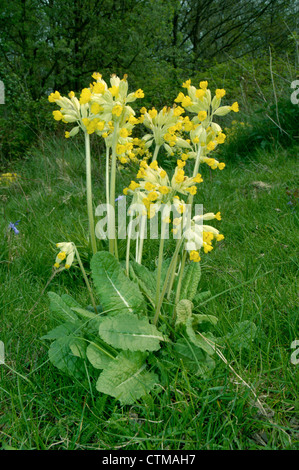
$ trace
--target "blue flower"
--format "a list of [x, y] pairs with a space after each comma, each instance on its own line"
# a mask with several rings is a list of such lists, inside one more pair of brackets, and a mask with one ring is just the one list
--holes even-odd
[[14, 223], [10, 222], [9, 224], [9, 228], [13, 230], [16, 235], [20, 234], [19, 233], [19, 231], [16, 227], [16, 225], [18, 225], [20, 221], [19, 219], [18, 221], [17, 221]]

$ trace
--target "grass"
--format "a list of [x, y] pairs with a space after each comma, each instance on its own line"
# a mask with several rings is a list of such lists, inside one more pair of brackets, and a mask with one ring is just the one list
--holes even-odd
[[[197, 312], [215, 315], [219, 318], [219, 336], [229, 332], [237, 321], [252, 320], [258, 328], [258, 336], [249, 350], [242, 350], [228, 345], [223, 352], [233, 371], [219, 357], [215, 371], [206, 380], [190, 375], [181, 364], [176, 364], [165, 354], [160, 365], [162, 382], [157, 391], [133, 406], [122, 407], [112, 398], [99, 394], [91, 383], [91, 389], [66, 377], [48, 361], [47, 346], [39, 338], [58, 323], [49, 312], [47, 290], [70, 294], [83, 304], [90, 303], [79, 269], [75, 268], [56, 276], [47, 287], [56, 253], [55, 242], [74, 241], [88, 271], [91, 252], [86, 240], [88, 225], [85, 205], [84, 156], [75, 143], [53, 139], [44, 141], [22, 162], [9, 169], [20, 173], [21, 179], [9, 187], [1, 187], [0, 254], [0, 338], [5, 345], [6, 365], [0, 365], [0, 440], [2, 448], [31, 449], [121, 449], [125, 450], [266, 449], [297, 449], [299, 439], [298, 366], [290, 362], [292, 340], [298, 339], [297, 270], [298, 217], [295, 198], [290, 206], [286, 188], [295, 191], [298, 180], [296, 154], [298, 148], [292, 147], [287, 150], [273, 146], [269, 151], [255, 151], [243, 162], [227, 162], [226, 170], [215, 172], [203, 167], [204, 180], [198, 200], [209, 211], [222, 212], [221, 231], [226, 238], [213, 252], [203, 257], [201, 289], [212, 291], [212, 298], [196, 308]], [[93, 156], [93, 180], [96, 205], [104, 199], [104, 162]], [[155, 241], [151, 242], [145, 249], [144, 263], [152, 268], [155, 262]], [[118, 194], [127, 184], [130, 172], [124, 171], [118, 175]], [[8, 224], [19, 220], [19, 236], [8, 230]], [[252, 390], [256, 393], [266, 413], [261, 412]], [[124, 256], [126, 244], [120, 243], [120, 255]], [[252, 388], [245, 386], [240, 377]]]

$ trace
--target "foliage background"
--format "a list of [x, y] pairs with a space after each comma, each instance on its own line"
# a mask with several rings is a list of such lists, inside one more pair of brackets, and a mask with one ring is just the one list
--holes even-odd
[[[212, 88], [226, 88], [228, 96], [237, 98], [241, 105], [242, 114], [248, 119], [258, 108], [263, 110], [273, 104], [274, 100], [287, 99], [289, 105], [290, 84], [296, 77], [298, 44], [297, 27], [298, 0], [229, 0], [224, 2], [220, 0], [162, 0], [2, 0], [0, 7], [0, 78], [5, 84], [5, 106], [0, 106], [0, 158], [1, 164], [15, 158], [22, 158], [41, 132], [58, 132], [51, 118], [51, 108], [46, 98], [51, 91], [59, 90], [63, 95], [71, 90], [78, 91], [90, 83], [92, 73], [99, 70], [107, 80], [112, 73], [120, 75], [128, 73], [131, 88], [143, 88], [146, 96], [142, 104], [159, 107], [172, 104], [182, 81], [189, 77], [196, 81], [207, 78]], [[282, 134], [279, 117], [274, 120]], [[281, 112], [290, 112], [284, 108]]]

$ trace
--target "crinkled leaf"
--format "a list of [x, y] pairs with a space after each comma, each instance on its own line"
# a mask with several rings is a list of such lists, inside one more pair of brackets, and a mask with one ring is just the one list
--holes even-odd
[[119, 400], [124, 405], [128, 405], [132, 404], [137, 400], [151, 391], [158, 382], [158, 378], [156, 374], [146, 370], [146, 354], [140, 352], [122, 351], [111, 363], [109, 368], [105, 369], [100, 375], [96, 385], [98, 391], [112, 396]]
[[50, 310], [61, 318], [68, 321], [73, 321], [79, 320], [77, 316], [62, 298], [57, 294], [53, 292], [48, 292], [48, 295], [50, 299]]
[[70, 336], [64, 336], [56, 340], [51, 344], [48, 352], [49, 358], [53, 365], [55, 366], [63, 372], [71, 376], [76, 378], [81, 379], [85, 376], [84, 363], [81, 358], [75, 356], [71, 351], [70, 346], [74, 339]]
[[61, 298], [70, 308], [75, 307], [82, 307], [73, 297], [68, 294], [63, 294], [62, 293]]
[[200, 292], [196, 294], [193, 300], [194, 304], [199, 304], [204, 301], [208, 299], [211, 295], [211, 293], [208, 289], [208, 291]]
[[66, 322], [56, 327], [45, 335], [41, 337], [42, 340], [46, 339], [53, 340], [67, 336], [76, 331], [78, 328], [76, 324], [70, 322]]
[[187, 319], [191, 317], [192, 314], [193, 304], [190, 300], [186, 299], [181, 299], [176, 306], [176, 311], [177, 315], [176, 320], [176, 325], [182, 324], [186, 323]]
[[164, 340], [162, 335], [153, 324], [149, 323], [148, 319], [144, 317], [140, 319], [134, 314], [123, 313], [113, 317], [106, 317], [101, 323], [99, 327], [99, 334], [102, 339], [109, 344], [118, 349], [126, 349], [132, 351], [157, 351], [160, 347], [160, 341]]
[[140, 290], [144, 293], [153, 305], [154, 305], [155, 294], [156, 290], [156, 278], [155, 274], [151, 272], [144, 266], [134, 261], [130, 261], [130, 275], [132, 280], [136, 282], [139, 286]]
[[89, 310], [84, 309], [81, 307], [72, 307], [72, 310], [78, 314], [81, 317], [89, 319], [92, 319], [97, 317], [97, 314]]
[[113, 255], [107, 252], [103, 251], [95, 254], [92, 259], [91, 262], [92, 275], [99, 298], [104, 311], [110, 311], [110, 315], [122, 313], [134, 313], [142, 314], [146, 313], [146, 304], [137, 284], [129, 279], [125, 274], [123, 269]]
[[80, 338], [74, 338], [70, 343], [70, 348], [74, 356], [84, 359], [86, 359], [86, 354], [87, 342]]
[[189, 341], [185, 338], [180, 338], [174, 345], [174, 349], [179, 357], [183, 362], [185, 367], [192, 373], [195, 375], [200, 375], [205, 376], [208, 371], [212, 370], [215, 366], [215, 362], [202, 348], [197, 346]]
[[196, 295], [201, 275], [201, 268], [200, 263], [193, 262], [186, 266], [182, 282], [182, 287], [180, 297], [180, 299], [188, 299], [192, 301]]
[[86, 350], [86, 354], [88, 359], [95, 369], [104, 369], [110, 366], [111, 361], [113, 361], [114, 357], [107, 351], [101, 346], [96, 344], [97, 343], [93, 343], [89, 344]]
[[215, 338], [213, 334], [208, 331], [204, 331], [206, 324], [210, 324], [215, 325], [218, 319], [211, 315], [193, 315], [186, 321], [186, 332], [190, 341], [198, 347], [203, 349], [207, 354], [212, 355], [215, 353]]
[[255, 338], [257, 334], [257, 327], [253, 322], [245, 320], [245, 321], [237, 323], [233, 328], [233, 329], [230, 333], [225, 336], [230, 346], [238, 349], [242, 348], [249, 349], [252, 345], [252, 343]]

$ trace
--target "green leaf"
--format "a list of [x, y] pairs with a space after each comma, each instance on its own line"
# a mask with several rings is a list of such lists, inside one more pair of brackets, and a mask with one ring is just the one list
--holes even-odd
[[164, 340], [162, 335], [153, 324], [150, 324], [147, 318], [143, 318], [139, 319], [135, 314], [120, 314], [114, 317], [106, 317], [100, 325], [99, 328], [99, 334], [102, 339], [109, 344], [118, 349], [126, 349], [132, 351], [157, 351], [160, 347], [160, 341]]
[[75, 299], [68, 294], [63, 294], [62, 293], [61, 298], [70, 308], [77, 307], [82, 307]]
[[81, 307], [72, 307], [72, 310], [80, 315], [81, 317], [86, 318], [93, 319], [97, 317], [98, 315], [93, 312], [89, 310], [84, 309]]
[[65, 302], [60, 296], [53, 292], [48, 292], [48, 295], [50, 299], [50, 310], [57, 315], [65, 320], [73, 322], [79, 319], [77, 316], [72, 310]]
[[185, 270], [182, 282], [182, 287], [180, 297], [180, 299], [186, 299], [193, 300], [197, 292], [198, 286], [201, 276], [201, 268], [200, 263], [192, 262], [185, 268]]
[[40, 338], [43, 340], [46, 339], [53, 340], [64, 337], [69, 335], [78, 329], [77, 325], [73, 323], [69, 322], [66, 322], [56, 327], [48, 333]]
[[155, 300], [156, 284], [156, 275], [150, 271], [144, 266], [134, 261], [130, 261], [130, 275], [133, 281], [137, 282], [139, 286], [141, 291], [145, 294], [152, 304], [155, 305], [154, 298]]
[[218, 319], [211, 315], [193, 315], [186, 321], [186, 332], [190, 341], [198, 347], [203, 349], [207, 354], [212, 355], [215, 353], [215, 338], [212, 333], [204, 331], [205, 332], [199, 331], [205, 329], [206, 324], [210, 324], [215, 325]]
[[174, 349], [177, 354], [182, 361], [185, 367], [192, 373], [197, 376], [200, 375], [205, 376], [208, 371], [212, 370], [215, 366], [215, 362], [209, 355], [205, 353], [201, 347], [198, 347], [194, 344], [193, 344], [185, 338], [180, 338], [174, 345]]
[[112, 396], [119, 400], [124, 405], [128, 405], [132, 404], [137, 400], [151, 391], [158, 382], [158, 378], [156, 374], [146, 370], [146, 354], [140, 352], [122, 351], [111, 363], [109, 368], [105, 369], [100, 375], [96, 385], [98, 391]]
[[85, 375], [84, 364], [81, 358], [75, 356], [70, 349], [70, 345], [73, 343], [74, 339], [72, 336], [64, 336], [54, 341], [51, 345], [48, 352], [49, 358], [53, 365], [55, 366], [63, 372], [73, 377], [75, 377], [81, 380]]
[[137, 285], [126, 276], [123, 269], [113, 255], [107, 252], [102, 251], [95, 254], [91, 261], [92, 276], [97, 290], [100, 301], [104, 311], [111, 310], [110, 315], [115, 315], [121, 313], [135, 313], [142, 314], [146, 313], [146, 303]]
[[208, 290], [209, 291], [200, 292], [196, 294], [193, 300], [194, 304], [199, 304], [207, 299], [211, 296], [211, 292]]
[[225, 338], [226, 338], [230, 346], [240, 349], [241, 348], [250, 349], [255, 338], [257, 334], [257, 327], [253, 322], [245, 320], [247, 321], [240, 322], [235, 325], [231, 333], [227, 334]]
[[115, 359], [114, 358], [111, 354], [99, 345], [95, 343], [90, 343], [87, 348], [86, 350], [86, 354], [88, 359], [95, 369], [104, 369], [110, 366], [111, 362]]
[[176, 311], [177, 315], [176, 320], [176, 325], [178, 325], [182, 323], [185, 324], [188, 318], [190, 318], [192, 314], [193, 304], [190, 300], [186, 299], [181, 299], [176, 306]]
[[73, 339], [70, 343], [70, 347], [71, 351], [74, 355], [75, 356], [84, 359], [86, 359], [86, 354], [87, 342], [80, 338], [73, 338]]

